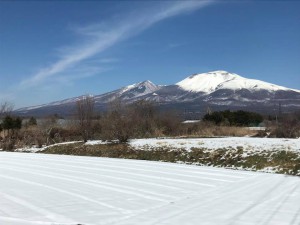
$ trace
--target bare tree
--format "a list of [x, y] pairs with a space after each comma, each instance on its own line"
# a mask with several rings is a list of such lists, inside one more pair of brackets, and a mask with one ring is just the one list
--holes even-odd
[[154, 103], [149, 101], [144, 100], [140, 100], [128, 106], [129, 108], [128, 116], [133, 118], [136, 122], [134, 127], [135, 135], [139, 137], [150, 137], [154, 132], [157, 127], [156, 124], [155, 118], [157, 114]]
[[76, 104], [77, 113], [77, 117], [81, 134], [85, 142], [92, 137], [93, 134], [92, 129], [92, 122], [94, 114], [94, 108], [95, 102], [94, 97], [87, 95], [78, 100]]
[[101, 125], [102, 127], [102, 137], [103, 139], [112, 141], [113, 140], [117, 140], [122, 143], [124, 143], [128, 141], [128, 140], [132, 135], [134, 127], [133, 126], [133, 117], [130, 117], [127, 106], [121, 103], [120, 99], [117, 99], [110, 103], [108, 112], [103, 116]]
[[42, 135], [38, 135], [37, 138], [38, 145], [41, 146], [44, 138], [45, 138], [46, 144], [47, 145], [55, 143], [55, 140], [51, 137], [52, 131], [57, 125], [57, 119], [56, 117], [52, 115], [53, 116], [49, 116], [42, 119], [39, 124], [38, 127], [40, 131], [40, 134], [42, 134]]

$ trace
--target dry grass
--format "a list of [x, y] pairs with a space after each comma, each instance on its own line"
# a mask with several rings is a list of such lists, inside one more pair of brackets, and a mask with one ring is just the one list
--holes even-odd
[[274, 168], [273, 172], [300, 176], [300, 154], [295, 152], [278, 150], [255, 153], [255, 152], [244, 154], [244, 150], [243, 147], [231, 148], [233, 147], [222, 148], [215, 150], [208, 150], [204, 148], [192, 148], [190, 152], [182, 148], [176, 149], [172, 149], [168, 146], [163, 145], [149, 150], [134, 149], [127, 144], [85, 145], [82, 143], [73, 143], [75, 144], [62, 145], [49, 147], [41, 153], [76, 155], [105, 157], [118, 158], [135, 159], [156, 161], [177, 162], [183, 162], [188, 164], [205, 165], [230, 168], [241, 168], [254, 171], [259, 170], [263, 171], [267, 168]]
[[[183, 135], [191, 136], [192, 137], [198, 136], [199, 137], [205, 137], [226, 136], [241, 137], [244, 136], [253, 136], [257, 134], [257, 131], [254, 131], [249, 129], [245, 127], [222, 126], [217, 126], [210, 123], [207, 123], [203, 122], [196, 125], [192, 125], [185, 130], [182, 134]], [[187, 131], [189, 130], [190, 132]]]

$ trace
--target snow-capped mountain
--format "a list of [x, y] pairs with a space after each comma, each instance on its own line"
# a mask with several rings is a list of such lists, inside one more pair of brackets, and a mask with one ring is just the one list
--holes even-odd
[[[279, 104], [283, 111], [300, 110], [300, 90], [291, 89], [258, 80], [248, 79], [236, 74], [220, 70], [211, 72], [192, 75], [173, 85], [155, 85], [149, 80], [124, 87], [111, 92], [94, 96], [96, 108], [99, 110], [105, 110], [108, 104], [116, 99], [126, 103], [131, 103], [142, 99], [157, 102], [160, 107], [165, 108], [171, 108], [179, 110], [184, 110], [199, 111], [201, 115], [206, 109], [209, 106], [215, 110], [228, 109], [240, 109], [256, 111], [271, 114], [277, 111]], [[47, 115], [55, 113], [64, 115], [71, 114], [75, 109], [75, 104], [82, 96], [72, 98], [54, 102], [47, 104], [19, 109], [14, 112], [20, 115]]]
[[[162, 86], [155, 85], [150, 80], [145, 81], [123, 87], [119, 89], [106, 93], [98, 95], [93, 96], [95, 100], [95, 104], [98, 109], [103, 110], [107, 105], [109, 103], [117, 99], [128, 102], [134, 102], [135, 99], [142, 98], [144, 96], [159, 90]], [[81, 96], [75, 97], [59, 101], [56, 101], [51, 103], [34, 106], [26, 107], [16, 110], [15, 113], [21, 115], [25, 116], [30, 115], [35, 115], [39, 116], [42, 115], [59, 114], [68, 115], [72, 114], [75, 110], [75, 106], [76, 102], [87, 95], [83, 95]]]
[[[224, 89], [231, 90], [239, 90], [246, 89], [253, 92], [258, 91], [264, 90], [272, 92], [277, 91], [286, 91], [293, 90], [284, 87], [254, 79], [248, 79], [240, 76], [234, 73], [230, 73], [226, 71], [213, 71], [213, 72], [197, 74], [192, 75], [181, 81], [177, 83], [178, 86], [187, 91], [198, 92], [202, 92], [206, 94], [210, 94], [218, 90]], [[300, 92], [297, 89], [293, 91]]]
[[152, 81], [146, 80], [148, 81], [145, 81], [131, 85], [129, 85], [113, 92], [115, 96], [113, 97], [121, 97], [124, 99], [129, 99], [131, 98], [143, 96], [150, 93], [157, 91], [159, 88], [160, 87], [156, 85], [151, 82]]
[[107, 103], [112, 101], [116, 99], [119, 99], [125, 101], [129, 101], [133, 99], [139, 98], [159, 90], [162, 87], [152, 83], [152, 82], [148, 80], [142, 82], [127, 86], [111, 92], [109, 92], [105, 94], [95, 96], [95, 100], [96, 102]]

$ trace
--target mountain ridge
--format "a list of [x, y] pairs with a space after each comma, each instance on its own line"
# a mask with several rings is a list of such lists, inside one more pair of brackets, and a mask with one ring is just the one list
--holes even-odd
[[[158, 103], [162, 108], [173, 108], [177, 109], [188, 108], [195, 109], [209, 105], [217, 109], [222, 109], [226, 107], [232, 109], [249, 109], [252, 111], [267, 111], [272, 112], [277, 109], [279, 104], [288, 111], [300, 109], [300, 90], [293, 89], [265, 82], [260, 80], [248, 79], [237, 74], [221, 70], [217, 70], [206, 73], [194, 74], [172, 85], [157, 85], [148, 80], [129, 85], [109, 92], [98, 95], [94, 95], [96, 109], [101, 111], [106, 110], [108, 104], [116, 99], [118, 99], [127, 104], [140, 100], [146, 100]], [[47, 113], [70, 114], [70, 112], [75, 110], [75, 103], [84, 96], [79, 96], [36, 106], [20, 108], [14, 112], [20, 115], [42, 115]]]

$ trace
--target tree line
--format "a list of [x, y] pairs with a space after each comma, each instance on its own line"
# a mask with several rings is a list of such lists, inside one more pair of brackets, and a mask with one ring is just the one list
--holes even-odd
[[[248, 126], [258, 126], [263, 120], [268, 130], [268, 136], [275, 137], [300, 137], [300, 120], [299, 113], [294, 115], [286, 115], [282, 118], [271, 121], [257, 113], [244, 111], [230, 111], [228, 110], [208, 113], [201, 118], [200, 122], [194, 123], [183, 123], [180, 112], [172, 111], [162, 111], [152, 102], [142, 100], [129, 104], [124, 104], [117, 99], [109, 104], [105, 112], [97, 112], [95, 109], [95, 99], [91, 96], [85, 96], [78, 100], [74, 112], [73, 117], [66, 119], [63, 125], [59, 123], [58, 115], [54, 115], [42, 118], [37, 121], [34, 117], [24, 119], [14, 116], [11, 112], [11, 107], [7, 104], [0, 104], [0, 149], [9, 150], [18, 147], [30, 146], [34, 145], [39, 147], [56, 143], [68, 141], [73, 141], [104, 140], [112, 142], [126, 142], [132, 138], [174, 137], [182, 136], [197, 137], [228, 136], [237, 136], [254, 135], [244, 128]], [[260, 136], [267, 136], [266, 131]]]
[[236, 111], [224, 110], [226, 111], [218, 111], [210, 113], [205, 114], [203, 118], [204, 121], [210, 121], [216, 124], [216, 125], [220, 125], [239, 126], [257, 126], [262, 122], [263, 122], [264, 118], [263, 116], [257, 113], [240, 110]]
[[88, 95], [77, 101], [77, 109], [76, 116], [79, 126], [79, 130], [84, 141], [89, 139], [93, 139], [94, 134], [98, 133], [99, 137], [104, 140], [117, 140], [120, 142], [126, 142], [130, 138], [141, 138], [165, 135], [174, 135], [178, 132], [181, 121], [178, 115], [168, 112], [161, 112], [155, 107], [154, 103], [142, 100], [126, 105], [117, 99], [109, 104], [107, 111], [101, 114], [96, 114], [94, 111], [94, 99]]

